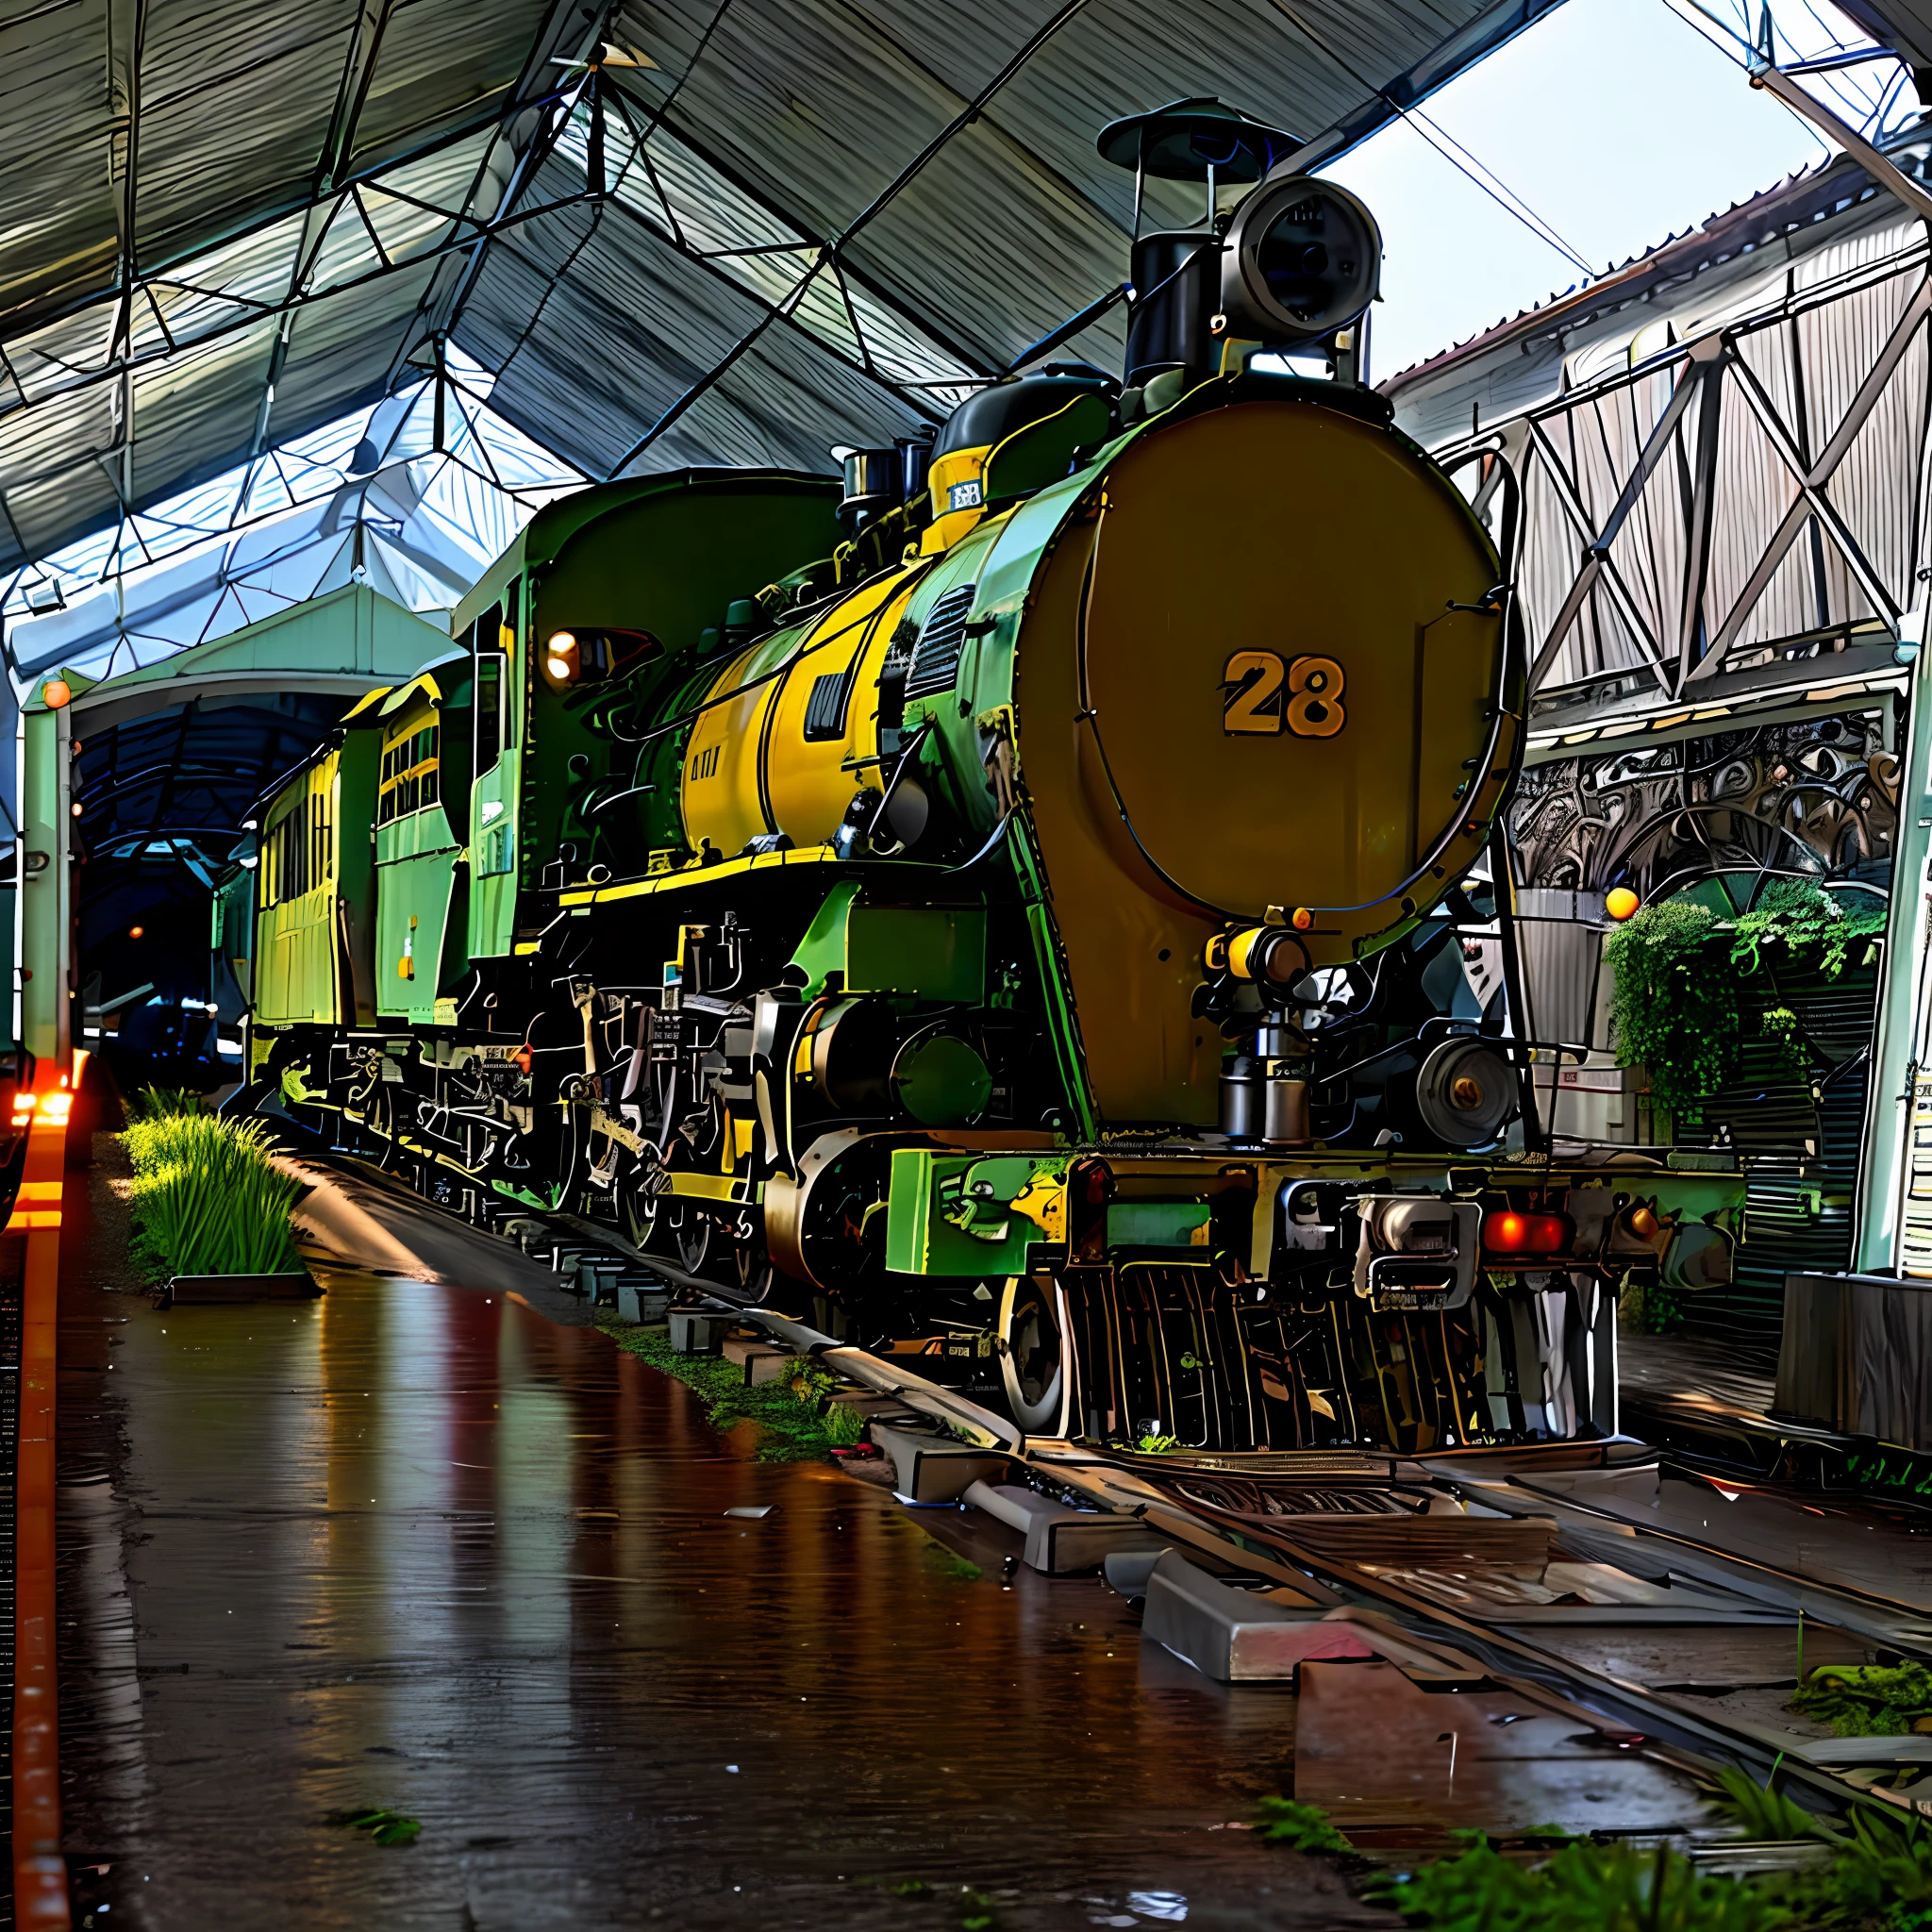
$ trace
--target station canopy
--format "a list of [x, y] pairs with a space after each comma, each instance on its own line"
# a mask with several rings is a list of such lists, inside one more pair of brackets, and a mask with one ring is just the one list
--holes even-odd
[[[1334, 158], [1551, 9], [1559, 0], [998, 0], [970, 9], [924, 0], [625, 0], [613, 7], [469, 0], [0, 0], [0, 109], [10, 136], [0, 167], [0, 625], [16, 675], [61, 663], [115, 673], [355, 580], [422, 610], [446, 608], [541, 500], [588, 480], [691, 463], [769, 463], [827, 471], [833, 445], [879, 442], [931, 420], [1123, 279], [1135, 182], [1093, 151], [1107, 121], [1188, 95], [1212, 95], [1305, 141], [1304, 166]], [[1932, 60], [1932, 0], [1841, 0], [1841, 9], [1916, 66]], [[1115, 362], [1124, 321], [1118, 306], [1058, 353]], [[1149, 223], [1196, 219], [1198, 189], [1149, 180]]]
[[[559, 487], [653, 469], [722, 461], [828, 470], [834, 444], [880, 442], [929, 421], [1124, 278], [1135, 181], [1094, 153], [1105, 122], [1186, 95], [1213, 95], [1307, 142], [1309, 166], [1341, 152], [1530, 23], [1557, 0], [682, 0], [606, 8], [482, 0], [11, 0], [0, 16], [0, 585], [13, 665], [26, 673], [111, 641], [112, 670], [266, 615], [268, 604], [357, 576], [422, 608], [447, 604], [488, 558], [474, 549]], [[1195, 219], [1201, 191], [1186, 182], [1147, 183], [1150, 223]], [[1118, 358], [1118, 308], [1060, 353]]]

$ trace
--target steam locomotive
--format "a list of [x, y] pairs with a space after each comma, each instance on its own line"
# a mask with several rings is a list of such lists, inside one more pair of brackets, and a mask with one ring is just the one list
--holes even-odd
[[255, 874], [250, 1075], [295, 1111], [327, 1113], [456, 1207], [566, 1208], [610, 1224], [688, 1288], [786, 1308], [1006, 1407], [1026, 1431], [1128, 1446], [1151, 1435], [1218, 1451], [1374, 1447], [1407, 1453], [1599, 1435], [1614, 1428], [1614, 1295], [1626, 1279], [1722, 1279], [1739, 1195], [1735, 1176], [1553, 1159], [1534, 1114], [1530, 1057], [1507, 990], [1478, 996], [1464, 953], [1509, 948], [1507, 871], [1479, 876], [1522, 751], [1525, 678], [1507, 562], [1461, 492], [1354, 376], [1381, 245], [1368, 210], [1332, 184], [1278, 171], [1288, 138], [1200, 101], [1115, 125], [1102, 149], [1146, 174], [1257, 185], [1233, 212], [1136, 239], [1125, 379], [1065, 361], [978, 386], [929, 440], [843, 454], [843, 479], [755, 470], [694, 470], [590, 488], [541, 511], [458, 611], [454, 653], [362, 705], [265, 807]]

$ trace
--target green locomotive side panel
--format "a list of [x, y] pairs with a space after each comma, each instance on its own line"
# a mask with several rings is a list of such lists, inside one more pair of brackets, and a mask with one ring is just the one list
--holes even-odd
[[1211, 1231], [1211, 1208], [1206, 1201], [1110, 1202], [1106, 1210], [1107, 1241], [1111, 1247], [1199, 1247], [1208, 1244]]
[[1010, 1208], [1037, 1174], [1064, 1166], [1064, 1155], [983, 1157], [914, 1148], [892, 1150], [887, 1213], [886, 1266], [893, 1273], [955, 1277], [1013, 1274], [1026, 1271], [1028, 1244], [1046, 1239], [1041, 1227]]
[[216, 889], [210, 903], [211, 992], [220, 1000], [224, 972], [231, 978], [243, 1002], [252, 1000], [255, 879], [251, 872], [242, 871]]
[[857, 880], [838, 885], [824, 901], [791, 961], [807, 975], [805, 997], [817, 999], [826, 989], [828, 975], [836, 973], [845, 992], [886, 994], [937, 1001], [978, 1003], [985, 993], [986, 914], [982, 908], [878, 906], [866, 903]]
[[[675, 780], [682, 740], [675, 733], [640, 745], [623, 721], [677, 707], [696, 665], [717, 655], [728, 607], [836, 547], [838, 486], [829, 479], [785, 473], [719, 471], [654, 477], [590, 490], [541, 511], [456, 613], [458, 633], [521, 584], [515, 650], [506, 675], [515, 708], [499, 762], [478, 779], [464, 829], [473, 848], [473, 891], [465, 938], [475, 958], [509, 954], [518, 932], [514, 899], [541, 889], [544, 866], [560, 859], [568, 883], [601, 864], [620, 877], [642, 874], [649, 851], [680, 842]], [[547, 639], [558, 631], [613, 634], [635, 658], [619, 677], [561, 688], [542, 672]], [[503, 808], [486, 826], [481, 816], [490, 804]], [[483, 871], [508, 859], [508, 872]]]
[[377, 829], [375, 861], [377, 905], [376, 936], [377, 1014], [432, 1024], [442, 974], [445, 938], [456, 891], [458, 849], [441, 808], [430, 808]]
[[344, 1023], [366, 1027], [376, 1024], [376, 984], [375, 954], [375, 842], [369, 829], [375, 819], [379, 760], [379, 737], [373, 729], [350, 729], [339, 752], [336, 855], [342, 995], [355, 1010], [342, 1016]]

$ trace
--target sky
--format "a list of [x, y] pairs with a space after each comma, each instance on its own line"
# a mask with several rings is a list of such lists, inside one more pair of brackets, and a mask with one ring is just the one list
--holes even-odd
[[[1664, 0], [1570, 0], [1424, 104], [1424, 112], [1524, 200], [1598, 275], [1824, 157], [1824, 143], [1770, 93], [1749, 87], [1738, 49], [1727, 54]], [[1408, 124], [1395, 123], [1326, 172], [1367, 202], [1385, 231], [1384, 299], [1372, 314], [1372, 375], [1378, 380], [1580, 282], [1578, 267], [1485, 194]], [[1824, 0], [1778, 0], [1773, 13], [1803, 56], [1864, 38]], [[1894, 62], [1857, 71], [1874, 92], [1900, 72]], [[1706, 0], [1712, 9], [1742, 21], [1742, 0]], [[1834, 82], [1844, 101], [1856, 79]]]

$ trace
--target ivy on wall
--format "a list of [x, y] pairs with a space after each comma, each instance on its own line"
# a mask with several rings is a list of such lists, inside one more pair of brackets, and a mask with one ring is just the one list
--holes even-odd
[[1780, 964], [1814, 966], [1828, 977], [1874, 958], [1886, 918], [1879, 905], [1848, 907], [1812, 881], [1782, 879], [1769, 883], [1757, 906], [1732, 919], [1723, 919], [1707, 906], [1681, 897], [1643, 908], [1607, 940], [1604, 954], [1616, 977], [1612, 1021], [1618, 1062], [1646, 1068], [1654, 1099], [1674, 1111], [1715, 1094], [1726, 1082], [1744, 1031], [1776, 1040], [1794, 1066], [1806, 1063], [1798, 1019], [1777, 994], [1774, 976]]

